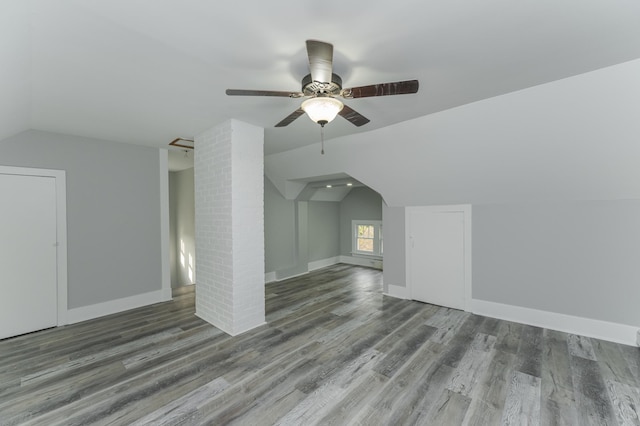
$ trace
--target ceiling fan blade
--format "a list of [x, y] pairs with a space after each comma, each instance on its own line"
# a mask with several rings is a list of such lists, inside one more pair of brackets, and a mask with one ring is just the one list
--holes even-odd
[[345, 98], [357, 98], [392, 95], [409, 94], [418, 93], [419, 84], [418, 80], [407, 80], [409, 81], [404, 81], [371, 85], [351, 88], [342, 90], [341, 95]]
[[288, 125], [298, 118], [300, 116], [304, 114], [304, 111], [300, 108], [299, 108], [274, 126], [277, 127], [284, 127]]
[[359, 127], [370, 122], [370, 120], [351, 108], [346, 105], [344, 105], [342, 109], [338, 114], [356, 126]]
[[273, 91], [259, 90], [226, 89], [226, 94], [230, 96], [266, 96], [283, 97], [298, 98], [303, 96], [303, 93], [299, 92]]
[[322, 83], [331, 83], [332, 77], [333, 45], [324, 42], [313, 40], [307, 40], [306, 43], [307, 51], [309, 59], [309, 67], [312, 80]]

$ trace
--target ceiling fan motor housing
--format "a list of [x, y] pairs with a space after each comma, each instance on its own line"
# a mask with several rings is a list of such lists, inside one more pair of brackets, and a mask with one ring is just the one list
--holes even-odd
[[301, 106], [275, 125], [275, 127], [283, 127], [288, 125], [305, 113], [315, 122], [323, 126], [339, 115], [354, 125], [359, 127], [371, 121], [336, 98], [338, 97], [348, 99], [417, 93], [418, 89], [418, 80], [413, 80], [385, 83], [342, 89], [342, 78], [333, 72], [333, 44], [315, 40], [307, 40], [306, 45], [309, 62], [310, 73], [301, 80], [301, 92], [262, 90], [251, 90], [227, 89], [226, 94], [232, 96], [269, 96], [295, 98], [308, 97]]
[[318, 82], [312, 80], [311, 74], [307, 74], [302, 80], [302, 91], [305, 96], [339, 96], [342, 89], [342, 79], [337, 74], [333, 73], [332, 74], [331, 82]]

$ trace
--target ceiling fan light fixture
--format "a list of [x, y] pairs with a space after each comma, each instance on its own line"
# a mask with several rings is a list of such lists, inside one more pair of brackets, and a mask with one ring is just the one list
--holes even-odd
[[344, 105], [342, 102], [334, 98], [325, 96], [318, 96], [307, 100], [302, 103], [301, 108], [309, 117], [313, 121], [323, 126], [333, 120], [339, 112], [343, 109]]

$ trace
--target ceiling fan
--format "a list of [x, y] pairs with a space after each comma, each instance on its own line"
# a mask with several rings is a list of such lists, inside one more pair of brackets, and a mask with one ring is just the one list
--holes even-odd
[[306, 45], [309, 61], [310, 74], [306, 75], [302, 80], [302, 88], [300, 92], [227, 89], [226, 94], [232, 96], [268, 96], [298, 98], [307, 97], [298, 109], [275, 125], [275, 127], [283, 127], [288, 125], [306, 112], [311, 120], [323, 127], [339, 115], [358, 127], [367, 124], [370, 120], [337, 99], [338, 96], [347, 99], [417, 93], [419, 85], [417, 80], [412, 80], [363, 86], [343, 89], [341, 77], [332, 72], [333, 52], [333, 45], [325, 42], [314, 40], [307, 40]]

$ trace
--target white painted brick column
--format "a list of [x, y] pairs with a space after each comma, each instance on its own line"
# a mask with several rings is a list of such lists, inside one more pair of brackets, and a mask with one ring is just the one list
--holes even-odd
[[235, 120], [230, 120], [203, 133], [195, 138], [194, 176], [195, 180], [196, 256], [196, 315], [231, 335], [236, 335], [265, 323], [264, 274], [263, 139], [263, 129]]

